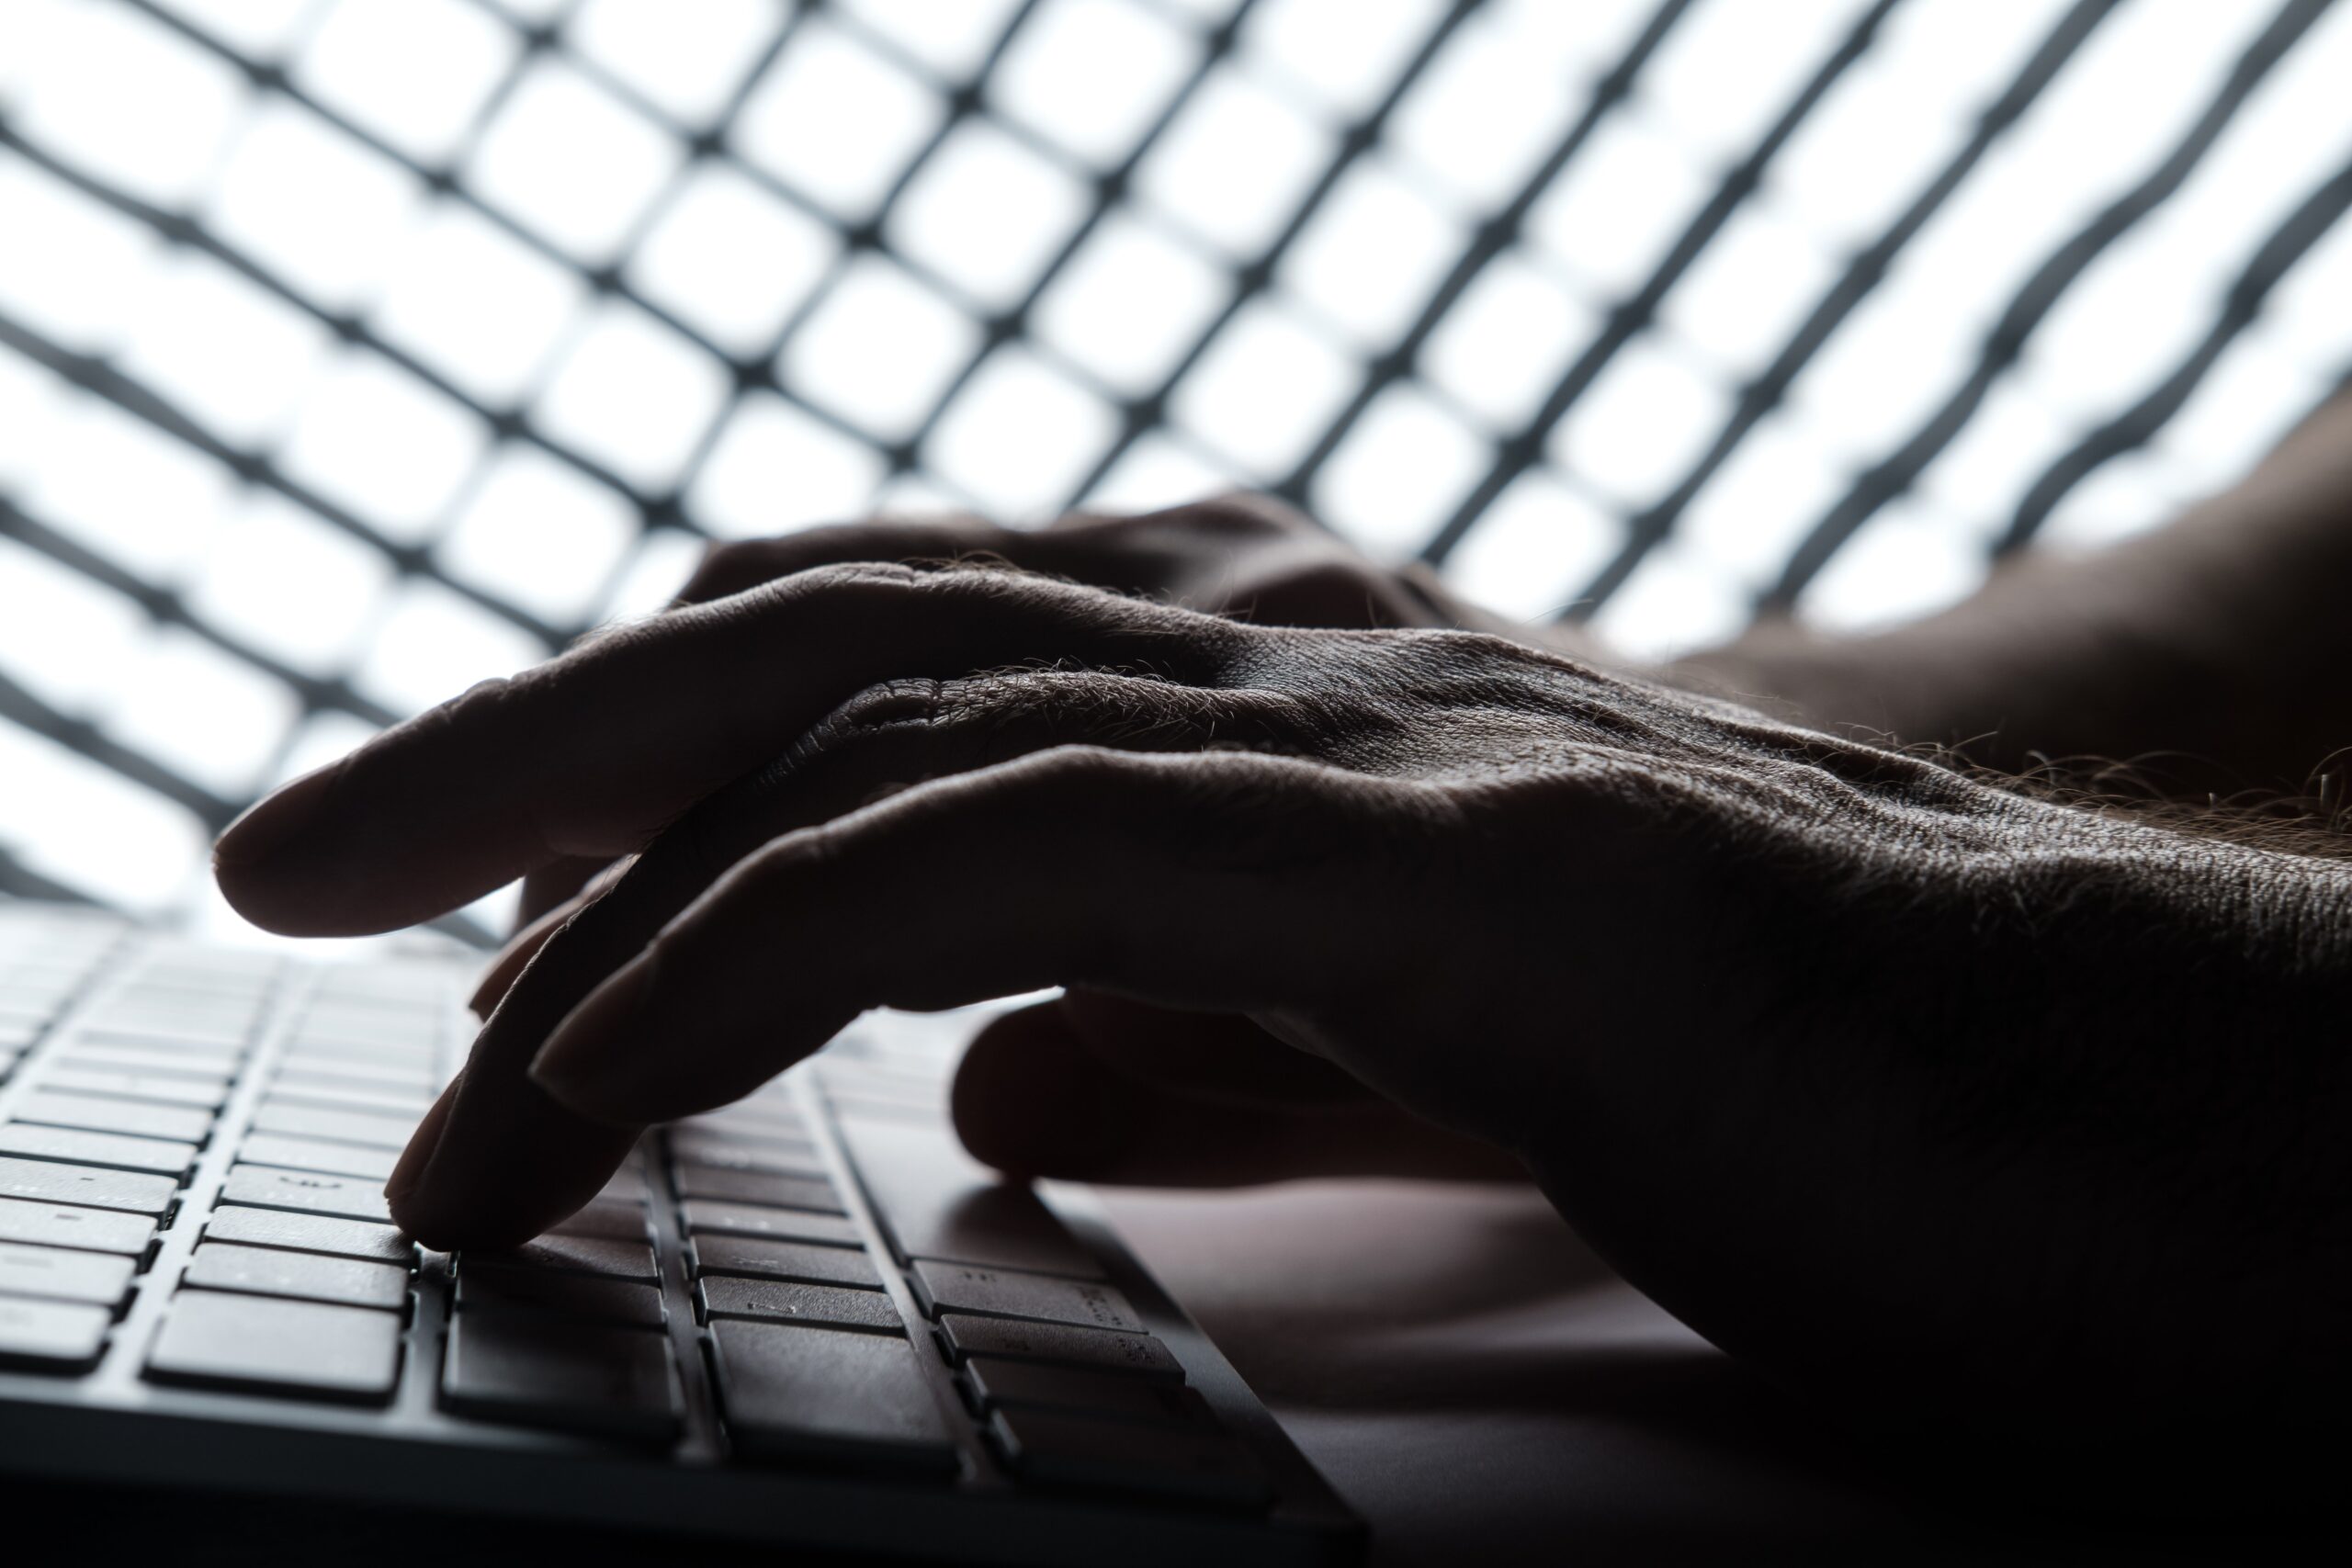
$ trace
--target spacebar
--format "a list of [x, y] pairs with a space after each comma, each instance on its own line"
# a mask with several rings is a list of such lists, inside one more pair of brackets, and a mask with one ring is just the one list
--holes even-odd
[[1097, 1278], [1103, 1271], [1030, 1190], [1008, 1183], [964, 1153], [948, 1130], [837, 1111], [843, 1140], [899, 1261], [926, 1258], [974, 1265]]

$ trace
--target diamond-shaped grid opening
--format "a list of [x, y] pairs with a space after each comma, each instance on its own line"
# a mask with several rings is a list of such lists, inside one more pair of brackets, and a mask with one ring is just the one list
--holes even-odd
[[590, 450], [642, 491], [658, 491], [681, 482], [692, 455], [727, 404], [730, 384], [726, 369], [717, 359], [640, 309], [615, 302], [599, 310], [557, 366], [536, 406], [535, 416], [553, 437], [576, 448]]
[[497, 406], [518, 401], [536, 385], [556, 347], [587, 302], [588, 292], [576, 275], [462, 204], [439, 203], [392, 262], [371, 321], [387, 342], [408, 352], [476, 398]]
[[1040, 339], [1125, 391], [1139, 392], [1159, 382], [1228, 298], [1227, 272], [1164, 231], [1126, 214], [1114, 213], [1098, 225], [1039, 302], [1032, 321]]
[[1480, 524], [1447, 562], [1446, 578], [1450, 585], [1474, 602], [1533, 626], [1552, 620], [1617, 552], [1625, 533], [1621, 520], [1562, 481], [1556, 475], [1539, 468], [1520, 476], [1498, 497]]
[[1078, 179], [985, 122], [968, 121], [957, 127], [911, 180], [891, 213], [886, 234], [905, 256], [957, 284], [986, 305], [999, 309], [1023, 299], [1084, 216], [1090, 198]]
[[1109, 405], [1019, 348], [995, 352], [965, 387], [933, 432], [924, 448], [931, 466], [945, 479], [974, 497], [991, 514], [1009, 521], [1040, 519], [1080, 481], [1119, 428], [1116, 413]]
[[315, 517], [275, 493], [249, 492], [229, 515], [188, 589], [189, 608], [260, 651], [312, 675], [339, 673], [362, 649], [392, 572], [379, 552], [355, 538], [320, 526]]
[[422, 183], [410, 172], [310, 113], [282, 100], [266, 99], [254, 111], [207, 199], [208, 217], [224, 240], [248, 253], [311, 300], [329, 310], [346, 310], [364, 305], [380, 283], [384, 263], [416, 219], [424, 196]]
[[1462, 247], [1464, 236], [1450, 217], [1382, 161], [1359, 161], [1341, 179], [1283, 258], [1280, 276], [1295, 298], [1334, 320], [1361, 344], [1376, 349], [1394, 340], [1411, 322]]
[[169, 257], [141, 311], [121, 362], [124, 369], [232, 444], [251, 447], [266, 446], [281, 433], [329, 349], [331, 335], [315, 319], [215, 259], [198, 252], [181, 251]]
[[489, 432], [479, 417], [379, 358], [348, 353], [321, 378], [305, 401], [279, 456], [286, 475], [393, 537], [417, 541], [431, 533], [488, 445]]
[[433, 164], [454, 155], [519, 54], [519, 39], [513, 29], [472, 0], [337, 0], [310, 32], [290, 67], [294, 81], [326, 105], [414, 159]]
[[777, 0], [699, 0], [684, 6], [668, 0], [587, 0], [568, 17], [564, 33], [574, 49], [669, 115], [689, 125], [707, 125], [722, 114], [784, 24], [784, 9]]
[[819, 17], [802, 25], [748, 98], [730, 132], [731, 142], [747, 159], [848, 222], [866, 218], [938, 129], [945, 112], [939, 97], [905, 71]]
[[639, 517], [624, 498], [536, 447], [512, 443], [501, 450], [480, 483], [472, 489], [435, 548], [436, 558], [458, 579], [492, 592], [502, 592], [552, 625], [578, 625], [592, 619], [598, 608], [597, 598], [636, 539]]
[[1178, 386], [1170, 400], [1170, 416], [1264, 483], [1298, 459], [1350, 393], [1360, 369], [1349, 357], [1284, 309], [1261, 300], [1244, 308], [1215, 340], [1202, 359]]
[[587, 265], [600, 265], [613, 256], [681, 165], [685, 152], [677, 139], [564, 62], [544, 59], [534, 65], [508, 95], [476, 146], [467, 170], [474, 189], [501, 211], [511, 214], [526, 230]]
[[1046, 0], [1013, 39], [991, 77], [990, 100], [1005, 115], [1042, 134], [1054, 144], [1098, 165], [1110, 166], [1124, 158], [1163, 110], [1200, 55], [1194, 38], [1170, 20], [1129, 0]]
[[628, 263], [628, 277], [652, 300], [734, 355], [752, 355], [772, 345], [791, 311], [802, 304], [840, 254], [839, 238], [829, 226], [780, 201], [735, 167], [707, 165], [697, 169], [670, 202]]
[[797, 385], [820, 389], [829, 406], [887, 440], [907, 435], [979, 344], [978, 325], [895, 264], [870, 254], [855, 260], [790, 343], [782, 359], [786, 375]]
[[1492, 446], [1417, 389], [1400, 382], [1379, 394], [1340, 450], [1321, 472], [1313, 496], [1315, 511], [1377, 557], [1404, 559], [1421, 547], [1476, 480], [1491, 468]]
[[1532, 417], [1577, 352], [1593, 336], [1599, 325], [1594, 312], [1550, 269], [1522, 253], [1507, 253], [1484, 267], [1423, 345], [1419, 362], [1425, 374], [1457, 401], [1503, 428], [1516, 428]]
[[1136, 186], [1138, 195], [1237, 255], [1252, 254], [1264, 247], [1286, 222], [1332, 155], [1332, 132], [1272, 89], [1230, 69], [1217, 73], [1193, 96], [1137, 168]]
[[687, 497], [692, 514], [716, 535], [739, 537], [786, 532], [814, 524], [850, 522], [866, 507], [887, 471], [880, 454], [869, 445], [844, 434], [772, 393], [756, 393], [737, 403]]

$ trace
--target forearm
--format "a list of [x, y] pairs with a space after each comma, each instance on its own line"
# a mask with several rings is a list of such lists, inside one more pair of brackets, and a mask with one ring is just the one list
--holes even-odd
[[[2004, 1446], [2031, 1463], [2148, 1438], [2188, 1449], [2335, 1423], [2352, 1387], [2346, 1292], [2352, 1182], [2339, 1133], [2352, 1119], [2344, 1026], [2352, 1016], [2352, 877], [2336, 866], [2061, 813], [2067, 822], [2037, 851], [1945, 858], [1926, 881], [1891, 873], [1836, 919], [1777, 948], [1792, 975], [1841, 975], [1846, 1006], [1796, 1010], [1765, 998], [1736, 1053], [1704, 1044], [1709, 1071], [1694, 1072], [1663, 1050], [1656, 1071], [1596, 1085], [1592, 1118], [1535, 1163], [1546, 1189], [1640, 1286], [1736, 1354], [1868, 1427]], [[1770, 987], [1770, 966], [1713, 983]]]
[[1785, 622], [1762, 626], [1733, 644], [1683, 662], [1677, 678], [1755, 699], [1815, 727], [1862, 726], [1900, 739], [1960, 747], [1972, 761], [2016, 772], [2052, 759], [2094, 773], [2103, 762], [2136, 764], [2142, 783], [2177, 799], [2303, 789], [2329, 753], [2352, 742], [2352, 702], [2335, 677], [2352, 653], [2352, 400], [2339, 400], [2305, 422], [2244, 484], [2191, 509], [2168, 527], [2090, 557], [2033, 553], [2003, 568], [1980, 593], [1949, 612], [1870, 637], [1819, 637]]

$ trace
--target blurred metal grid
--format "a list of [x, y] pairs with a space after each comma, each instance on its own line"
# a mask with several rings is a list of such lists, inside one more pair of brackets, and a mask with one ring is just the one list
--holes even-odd
[[[100, 355], [80, 353], [29, 322], [0, 311], [0, 344], [377, 552], [401, 581], [428, 580], [553, 651], [599, 617], [558, 622], [443, 565], [433, 546], [510, 444], [535, 448], [627, 502], [641, 535], [709, 535], [688, 493], [743, 399], [767, 393], [877, 455], [887, 476], [917, 478], [953, 498], [957, 489], [926, 465], [926, 442], [989, 359], [1015, 344], [1117, 412], [1116, 431], [1062, 502], [1083, 503], [1147, 434], [1221, 462], [1169, 413], [1171, 398], [1246, 306], [1272, 291], [1280, 265], [1352, 166], [1374, 151], [1432, 62], [1486, 0], [1457, 0], [1441, 8], [1366, 110], [1335, 130], [1331, 154], [1265, 244], [1228, 266], [1226, 297], [1162, 376], [1142, 393], [1125, 393], [1032, 331], [1032, 315], [1107, 216], [1136, 207], [1136, 173], [1207, 83], [1230, 65], [1260, 0], [1242, 0], [1219, 20], [1198, 22], [1148, 0], [1129, 0], [1194, 31], [1199, 55], [1123, 157], [1101, 168], [997, 107], [991, 80], [1042, 1], [1018, 5], [968, 75], [944, 77], [852, 6], [806, 0], [792, 6], [715, 118], [689, 125], [573, 46], [565, 20], [525, 21], [489, 0], [470, 2], [513, 28], [520, 47], [449, 158], [424, 164], [301, 88], [279, 60], [254, 57], [158, 0], [120, 0], [187, 43], [239, 69], [257, 96], [292, 103], [417, 180], [431, 199], [461, 205], [583, 284], [591, 297], [639, 309], [724, 368], [732, 392], [671, 485], [641, 487], [597, 453], [558, 438], [532, 411], [541, 387], [495, 407], [382, 334], [366, 313], [334, 308], [188, 210], [155, 207], [0, 116], [0, 146], [177, 246], [211, 257], [362, 353], [379, 357], [481, 423], [492, 441], [431, 538], [404, 541], [287, 474], [268, 445], [241, 446]], [[1944, 450], [2017, 362], [2027, 339], [2100, 254], [2176, 193], [2249, 98], [2333, 0], [2285, 0], [2174, 146], [2154, 152], [2144, 178], [2086, 220], [2018, 288], [1962, 381], [1911, 435], [1860, 474], [1806, 533], [1757, 607], [1785, 610], [1845, 543]], [[510, 94], [553, 59], [680, 142], [687, 155], [613, 258], [591, 264], [481, 195], [462, 171]], [[1653, 502], [1625, 514], [1623, 545], [1561, 614], [1589, 616], [1621, 589], [1920, 232], [2123, 2], [2076, 0], [1976, 116], [1966, 138], [1873, 240], [1854, 251], [1764, 369], [1735, 387], [1729, 413], [1699, 458]], [[854, 223], [739, 152], [730, 132], [747, 103], [806, 24], [819, 15], [935, 95], [945, 111], [866, 215]], [[731, 352], [633, 284], [628, 263], [699, 169], [722, 166], [835, 234], [840, 245], [825, 275], [755, 352]], [[1489, 432], [1492, 461], [1419, 551], [1442, 564], [1519, 476], [1545, 461], [1546, 439], [1626, 345], [1652, 328], [1662, 301], [1758, 188], [1772, 161], [1846, 72], [1866, 58], [1900, 0], [1864, 5], [1748, 150], [1714, 176], [1713, 189], [1644, 281], [1604, 311], [1599, 330], [1518, 428]], [[1011, 305], [998, 309], [893, 241], [889, 220], [913, 182], [965, 124], [982, 119], [1086, 186], [1089, 207]], [[979, 326], [977, 343], [901, 437], [870, 429], [785, 370], [786, 351], [851, 268], [865, 256], [883, 256]], [[1387, 387], [1422, 380], [1419, 353], [1487, 265], [1519, 244], [1530, 211], [1634, 92], [1645, 70], [1692, 9], [1693, 0], [1665, 0], [1581, 93], [1580, 108], [1523, 183], [1472, 228], [1470, 242], [1387, 345], [1356, 356], [1361, 376], [1340, 407], [1270, 489], [1312, 509], [1316, 480]], [[2026, 489], [1994, 548], [2020, 547], [2065, 495], [2108, 461], [2146, 442], [2183, 404], [2279, 280], [2352, 202], [2352, 166], [2333, 172], [2269, 234], [2254, 237], [2239, 276], [2195, 349], [2122, 412], [2081, 438]], [[0, 495], [0, 532], [277, 682], [309, 716], [332, 712], [379, 726], [402, 716], [340, 675], [301, 670], [194, 610], [173, 583], [148, 578]], [[243, 805], [0, 674], [0, 717], [58, 742], [220, 828]], [[71, 889], [0, 854], [0, 888], [52, 894]], [[1160, 210], [1150, 221], [1181, 236], [1183, 222]]]

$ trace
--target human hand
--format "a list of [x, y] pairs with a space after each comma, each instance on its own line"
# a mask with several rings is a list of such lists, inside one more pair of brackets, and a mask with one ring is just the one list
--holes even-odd
[[[1236, 493], [1137, 516], [1071, 513], [1038, 529], [1012, 529], [961, 515], [878, 519], [716, 545], [676, 596], [680, 605], [704, 603], [817, 567], [873, 560], [924, 565], [992, 562], [1261, 625], [1338, 627], [1449, 627], [1532, 637], [1537, 634], [1459, 598], [1420, 563], [1385, 566], [1283, 503], [1262, 496]], [[571, 903], [607, 863], [578, 858], [535, 870], [523, 887], [515, 940], [491, 967], [480, 1001], [493, 1004], [504, 984], [569, 911]]]
[[[2256, 949], [2229, 920], [2255, 899], [2253, 859], [1996, 791], [1941, 769], [1472, 634], [1254, 626], [1007, 570], [822, 568], [621, 630], [514, 680], [486, 683], [279, 792], [223, 836], [218, 870], [232, 904], [266, 928], [319, 935], [390, 930], [459, 905], [557, 856], [637, 857], [550, 940], [497, 1003], [464, 1073], [423, 1124], [390, 1188], [397, 1218], [433, 1246], [493, 1246], [530, 1236], [592, 1197], [645, 1125], [729, 1102], [814, 1050], [868, 1007], [933, 1009], [1064, 985], [1079, 1011], [1020, 1013], [975, 1049], [956, 1086], [957, 1123], [979, 1155], [1016, 1172], [1217, 1179], [1507, 1150], [1632, 1280], [1722, 1344], [1795, 1380], [1867, 1402], [1889, 1395], [1888, 1368], [1952, 1373], [1923, 1399], [1982, 1406], [2019, 1395], [1984, 1371], [1987, 1342], [2041, 1321], [1986, 1291], [2027, 1260], [2063, 1273], [2089, 1231], [2109, 1247], [2147, 1180], [2130, 1162], [2083, 1168], [2063, 1080], [2030, 1116], [1980, 1126], [1952, 1106], [2019, 1092], [2095, 1012], [2118, 1038], [2193, 1027], [2166, 984], [2195, 970], [2199, 996]], [[2151, 1114], [2197, 1114], [2203, 1070], [2137, 1083]], [[1123, 1033], [1117, 1009], [1133, 1003], [1194, 1027]], [[2169, 906], [2161, 871], [2193, 863], [2196, 903]], [[2010, 1203], [1958, 1176], [2000, 1161]], [[1107, 998], [1111, 1027], [1085, 1028], [1086, 998]]]

